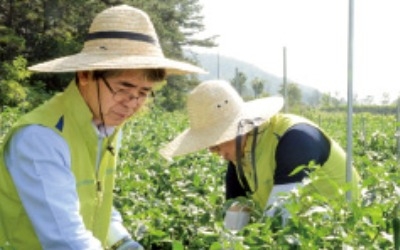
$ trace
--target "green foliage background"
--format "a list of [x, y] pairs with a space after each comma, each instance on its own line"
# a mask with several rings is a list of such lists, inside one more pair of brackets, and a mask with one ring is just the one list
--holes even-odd
[[[127, 227], [135, 237], [148, 249], [341, 249], [344, 245], [360, 249], [394, 249], [393, 226], [394, 218], [399, 216], [397, 208], [400, 198], [399, 164], [396, 155], [396, 131], [397, 123], [394, 116], [386, 115], [372, 115], [367, 113], [354, 115], [353, 148], [354, 164], [363, 178], [362, 189], [362, 200], [358, 203], [349, 202], [344, 199], [327, 200], [317, 194], [301, 199], [301, 193], [292, 193], [283, 198], [289, 200], [292, 217], [286, 227], [281, 227], [279, 215], [271, 219], [263, 217], [261, 211], [255, 210], [251, 218], [251, 224], [235, 234], [224, 229], [222, 223], [224, 210], [229, 201], [224, 201], [224, 181], [225, 163], [205, 150], [200, 152], [177, 158], [170, 162], [162, 158], [158, 153], [159, 148], [188, 126], [187, 116], [183, 111], [167, 112], [153, 105], [149, 110], [134, 117], [125, 125], [124, 134], [117, 174], [117, 186], [115, 192], [115, 204], [122, 213]], [[310, 112], [302, 114], [317, 123], [345, 147], [346, 141], [346, 115], [342, 113], [333, 114], [329, 113]], [[9, 127], [23, 113], [17, 109], [7, 109], [0, 114], [1, 134], [0, 140]]]
[[[131, 224], [131, 228], [146, 246], [165, 248], [174, 244], [182, 245], [187, 249], [258, 249], [340, 249], [345, 244], [360, 249], [387, 249], [393, 247], [392, 224], [396, 205], [400, 199], [399, 165], [396, 156], [396, 119], [392, 116], [385, 116], [365, 114], [356, 115], [354, 122], [354, 163], [363, 178], [363, 186], [362, 202], [353, 204], [344, 199], [330, 200], [314, 195], [306, 199], [295, 193], [289, 195], [287, 199], [293, 201], [288, 209], [292, 211], [293, 218], [285, 228], [280, 227], [279, 217], [271, 220], [263, 217], [261, 211], [255, 211], [251, 218], [253, 223], [235, 235], [228, 232], [222, 226], [223, 211], [227, 201], [224, 200], [224, 182], [225, 162], [205, 151], [178, 158], [172, 162], [168, 162], [160, 157], [157, 152], [161, 145], [183, 130], [188, 124], [185, 114], [180, 112], [168, 113], [155, 109], [137, 119], [133, 119], [126, 127], [127, 134], [122, 152], [121, 175], [118, 182], [120, 188], [117, 198], [125, 216]], [[346, 141], [346, 118], [344, 114], [309, 113], [304, 115], [317, 122], [345, 147]]]

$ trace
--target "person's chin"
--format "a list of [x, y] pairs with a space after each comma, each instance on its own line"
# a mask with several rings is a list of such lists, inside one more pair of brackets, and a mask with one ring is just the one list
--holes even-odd
[[118, 126], [122, 124], [126, 121], [126, 119], [120, 118], [117, 119], [115, 118], [113, 119], [106, 120], [106, 126], [110, 127], [114, 127]]
[[230, 157], [226, 155], [223, 155], [223, 159], [225, 159], [227, 161], [231, 161]]
[[122, 125], [127, 119], [119, 119], [121, 120], [116, 120], [111, 123], [111, 126], [115, 126], [114, 127]]
[[114, 119], [111, 119], [110, 124], [113, 124], [110, 126], [118, 126], [122, 124], [129, 119], [129, 116], [123, 115], [117, 115], [112, 118]]

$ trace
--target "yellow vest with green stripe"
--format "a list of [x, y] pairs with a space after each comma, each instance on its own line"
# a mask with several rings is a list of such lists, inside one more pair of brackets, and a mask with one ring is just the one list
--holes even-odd
[[[278, 144], [278, 138], [282, 137], [287, 130], [295, 124], [304, 123], [319, 127], [310, 121], [299, 116], [287, 114], [278, 114], [271, 118], [270, 122], [261, 125], [257, 139], [256, 151], [255, 153], [258, 188], [252, 195], [253, 200], [264, 210], [274, 183], [274, 175], [276, 167], [275, 154]], [[310, 184], [304, 187], [309, 192], [318, 192], [328, 198], [333, 198], [339, 196], [338, 187], [344, 187], [346, 184], [346, 156], [344, 150], [333, 140], [326, 136], [330, 143], [330, 152], [327, 161], [320, 167], [315, 170], [315, 174], [317, 178], [313, 180]], [[249, 132], [244, 152], [243, 165], [245, 176], [251, 190], [255, 189], [255, 182], [253, 178], [251, 163], [251, 150], [252, 136]], [[351, 191], [353, 199], [358, 199], [359, 195], [358, 185], [360, 181], [360, 177], [353, 166], [352, 173]]]
[[[57, 95], [47, 102], [31, 112], [23, 116], [15, 125], [6, 136], [0, 152], [0, 250], [7, 242], [15, 249], [42, 249], [29, 219], [25, 211], [5, 164], [3, 151], [9, 139], [19, 128], [32, 124], [39, 124], [51, 128], [64, 138], [70, 148], [71, 170], [75, 176], [80, 205], [80, 213], [87, 229], [93, 232], [94, 236], [105, 245], [111, 215], [116, 159], [106, 148], [106, 140], [102, 140], [102, 145], [92, 124], [92, 114], [80, 94], [76, 85], [73, 81], [64, 92]], [[119, 129], [118, 129], [108, 138], [114, 146], [116, 142], [116, 135]]]

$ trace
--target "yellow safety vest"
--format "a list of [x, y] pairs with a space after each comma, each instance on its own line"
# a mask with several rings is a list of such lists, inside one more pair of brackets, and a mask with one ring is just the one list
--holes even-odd
[[[269, 122], [265, 123], [260, 126], [258, 135], [255, 155], [258, 186], [257, 190], [252, 195], [252, 199], [263, 209], [264, 209], [274, 184], [274, 175], [276, 167], [275, 154], [279, 142], [278, 138], [282, 137], [287, 130], [295, 124], [304, 123], [317, 127], [317, 125], [306, 119], [295, 115], [287, 114], [278, 114], [271, 118]], [[319, 177], [304, 188], [311, 192], [315, 191], [329, 198], [338, 197], [337, 187], [343, 187], [346, 183], [346, 156], [344, 150], [334, 141], [330, 137], [326, 136], [329, 140], [330, 144], [330, 153], [326, 162], [314, 172]], [[250, 188], [254, 191], [255, 185], [251, 163], [251, 153], [252, 133], [249, 133], [244, 151], [244, 155], [242, 161], [245, 177]], [[359, 194], [358, 184], [360, 183], [360, 178], [354, 166], [352, 169], [352, 178], [351, 189], [353, 198], [358, 200]]]
[[[19, 128], [32, 124], [39, 124], [52, 129], [62, 136], [69, 146], [71, 163], [71, 170], [75, 176], [80, 205], [80, 213], [87, 229], [106, 246], [106, 239], [111, 216], [114, 181], [114, 175], [116, 164], [116, 157], [106, 150], [106, 139], [102, 144], [100, 149], [98, 136], [92, 125], [92, 114], [80, 94], [75, 82], [71, 82], [67, 89], [62, 93], [57, 95], [31, 112], [23, 116], [7, 134], [0, 152], [0, 249], [7, 243], [15, 249], [41, 249], [40, 243], [29, 219], [23, 207], [13, 182], [6, 167], [3, 153], [9, 139]], [[109, 138], [110, 142], [115, 145], [119, 127]], [[96, 165], [99, 158], [98, 172]]]

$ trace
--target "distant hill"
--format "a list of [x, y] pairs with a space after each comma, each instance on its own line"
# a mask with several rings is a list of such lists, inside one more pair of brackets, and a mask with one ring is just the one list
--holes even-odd
[[[199, 53], [187, 50], [186, 55], [199, 63], [203, 68], [209, 72], [209, 74], [199, 76], [200, 80], [204, 80], [217, 79], [219, 74], [219, 79], [230, 80], [234, 78], [236, 68], [237, 69], [245, 74], [247, 78], [247, 86], [246, 95], [251, 96], [253, 95], [250, 83], [254, 78], [258, 77], [258, 78], [266, 81], [265, 88], [265, 92], [269, 93], [272, 95], [278, 94], [279, 89], [283, 82], [283, 78], [269, 73], [254, 65], [253, 64], [225, 56], [220, 55], [218, 59], [218, 54], [208, 53]], [[313, 96], [322, 94], [318, 89], [307, 86], [296, 82], [301, 90], [303, 98], [303, 102], [309, 104]], [[286, 82], [291, 83], [290, 78]]]

